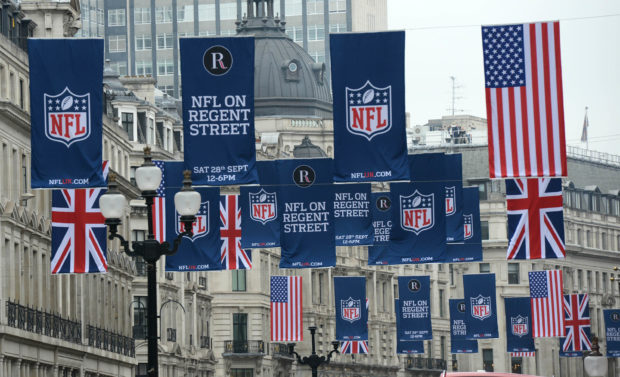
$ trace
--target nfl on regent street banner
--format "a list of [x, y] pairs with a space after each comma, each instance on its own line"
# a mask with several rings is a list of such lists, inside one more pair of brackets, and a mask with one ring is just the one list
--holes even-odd
[[460, 242], [464, 240], [463, 221], [463, 201], [462, 158], [462, 154], [444, 154], [443, 157], [445, 168], [444, 172], [445, 200], [446, 228], [446, 240], [449, 242]]
[[499, 338], [498, 329], [496, 303], [496, 293], [495, 274], [473, 274], [469, 275], [463, 275], [463, 281], [466, 310], [467, 339]]
[[102, 173], [102, 119], [103, 53], [104, 44], [103, 39], [38, 39], [28, 38], [28, 49], [30, 72], [31, 130], [31, 188], [85, 188], [106, 186]]
[[256, 165], [261, 186], [241, 186], [239, 199], [241, 207], [242, 227], [241, 247], [244, 249], [250, 249], [258, 247], [280, 247], [280, 232], [281, 208], [278, 208], [276, 186], [278, 182], [276, 160], [270, 161], [257, 161]]
[[464, 299], [449, 299], [451, 338], [451, 353], [457, 354], [460, 353], [478, 353], [478, 347], [477, 340], [468, 340], [467, 337], [466, 311], [466, 307]]
[[371, 203], [371, 184], [339, 184], [334, 186], [335, 193], [334, 204], [334, 210], [336, 241], [336, 246], [345, 246], [372, 245], [374, 232], [370, 207]]
[[401, 326], [401, 332], [397, 338], [404, 341], [416, 340], [416, 341], [432, 339], [432, 332], [430, 306], [430, 276], [400, 276], [398, 279], [399, 301], [400, 309], [396, 314]]
[[185, 167], [191, 171], [194, 185], [225, 185], [258, 183], [258, 175], [255, 168], [254, 95], [254, 49], [255, 45], [253, 37], [220, 37], [216, 38], [180, 38], [181, 67], [183, 91], [182, 96], [184, 132], [184, 155]]
[[334, 277], [334, 281], [336, 322], [336, 340], [344, 341], [351, 340], [368, 340], [368, 311], [366, 305], [366, 277]]
[[280, 238], [281, 253], [280, 268], [306, 268], [329, 267], [334, 266], [336, 261], [334, 218], [333, 213], [334, 191], [332, 182], [333, 170], [333, 159], [321, 158], [323, 159], [303, 159], [277, 160], [279, 178], [278, 207], [282, 209], [282, 219], [280, 227]]
[[368, 265], [385, 265], [389, 264], [388, 260], [390, 256], [390, 235], [393, 223], [392, 218], [392, 200], [390, 192], [375, 192], [371, 194], [371, 207], [372, 223], [374, 231], [373, 245], [368, 247]]
[[606, 342], [606, 357], [620, 357], [620, 309], [603, 309], [604, 317], [605, 328]]
[[[194, 189], [201, 194], [201, 203], [199, 211], [196, 215], [196, 220], [193, 225], [193, 234], [191, 238], [187, 236], [183, 237], [177, 252], [171, 256], [166, 256], [166, 271], [186, 271], [221, 270], [220, 253], [221, 242], [220, 237], [220, 199], [219, 188], [211, 188], [199, 187]], [[166, 241], [171, 243], [182, 231], [183, 225], [180, 221], [180, 216], [175, 209], [174, 202], [174, 195], [182, 188], [183, 173], [183, 161], [165, 161], [163, 172], [163, 182], [165, 189], [165, 203]]]
[[397, 338], [397, 354], [424, 354], [424, 341], [404, 341], [400, 340], [402, 332], [401, 333], [400, 316], [397, 314], [401, 312], [399, 299], [395, 299], [395, 310], [396, 316]]
[[450, 263], [482, 261], [482, 244], [480, 218], [479, 197], [478, 187], [463, 187], [463, 227], [464, 241], [461, 243], [447, 243], [447, 249], [446, 262]]
[[404, 71], [405, 31], [390, 32], [330, 34], [330, 44], [333, 94], [334, 102], [334, 155], [335, 161], [334, 182], [360, 182], [405, 180], [409, 179], [409, 171], [407, 165]]
[[504, 298], [505, 308], [507, 340], [507, 352], [535, 352], [535, 346], [532, 334], [531, 305], [531, 299], [528, 297], [516, 297], [514, 298]]

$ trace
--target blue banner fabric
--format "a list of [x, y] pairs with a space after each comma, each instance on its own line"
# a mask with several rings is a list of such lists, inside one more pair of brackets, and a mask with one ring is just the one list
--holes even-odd
[[566, 338], [560, 337], [559, 340], [559, 356], [562, 357], [582, 357], [583, 355], [583, 351], [574, 351], [568, 350], [570, 351], [565, 351], [563, 350], [563, 346], [566, 341]]
[[39, 39], [28, 38], [28, 52], [30, 68], [31, 155], [31, 188], [76, 188], [105, 187], [106, 183], [102, 174], [102, 126], [103, 48], [103, 39]]
[[463, 227], [464, 241], [461, 243], [448, 243], [447, 248], [446, 263], [452, 263], [465, 262], [482, 261], [482, 244], [480, 218], [479, 197], [478, 187], [465, 187], [463, 190]]
[[185, 167], [191, 171], [194, 185], [225, 185], [258, 183], [258, 175], [255, 168], [254, 95], [254, 37], [222, 37], [220, 38], [180, 38], [181, 68], [183, 83], [182, 102], [183, 106], [184, 138], [184, 153]]
[[462, 353], [478, 353], [478, 347], [477, 340], [468, 340], [467, 338], [466, 307], [464, 299], [449, 299], [451, 338], [451, 353], [455, 354]]
[[330, 34], [330, 44], [334, 108], [334, 149], [335, 165], [334, 180], [338, 182], [360, 182], [406, 180], [410, 178], [407, 166], [404, 69], [405, 34], [403, 30], [394, 32]]
[[349, 246], [372, 245], [374, 230], [372, 226], [372, 219], [370, 207], [371, 188], [371, 184], [339, 184], [334, 186], [335, 193], [334, 206], [334, 210], [336, 241], [336, 246]]
[[333, 214], [334, 192], [332, 181], [333, 163], [332, 159], [297, 159], [293, 160], [278, 160], [279, 187], [278, 193], [278, 207], [282, 209], [282, 217], [280, 233], [281, 237], [280, 242], [281, 252], [280, 268], [306, 268], [329, 267], [334, 266], [336, 262], [334, 218]]
[[334, 277], [335, 304], [336, 322], [336, 340], [344, 341], [351, 340], [368, 340], [368, 312], [366, 304], [366, 277]]
[[390, 256], [390, 235], [393, 223], [392, 218], [392, 207], [393, 203], [390, 192], [376, 192], [371, 194], [371, 203], [372, 223], [374, 231], [374, 238], [373, 245], [368, 247], [368, 265], [385, 265], [389, 264]]
[[620, 310], [616, 309], [603, 309], [604, 317], [605, 328], [606, 342], [606, 357], [620, 357]]
[[445, 169], [444, 172], [446, 226], [446, 240], [449, 242], [460, 242], [464, 240], [464, 235], [463, 224], [464, 226], [463, 209], [464, 203], [463, 198], [462, 159], [462, 154], [445, 154], [443, 157]]
[[400, 316], [397, 314], [401, 312], [399, 299], [395, 299], [396, 326], [397, 328], [397, 354], [424, 354], [424, 341], [406, 341], [400, 340], [401, 329], [400, 320]]
[[[221, 270], [220, 253], [221, 242], [220, 237], [220, 199], [219, 188], [209, 188], [199, 187], [194, 189], [201, 194], [201, 203], [197, 218], [193, 225], [193, 237], [184, 236], [179, 246], [177, 253], [171, 256], [166, 256], [166, 271], [188, 271]], [[183, 161], [168, 161], [164, 163], [163, 175], [165, 191], [165, 203], [166, 241], [171, 242], [181, 233], [183, 225], [180, 221], [180, 216], [175, 209], [174, 202], [174, 195], [182, 188], [183, 170]]]
[[261, 186], [240, 186], [240, 200], [242, 220], [243, 225], [242, 230], [241, 247], [244, 249], [250, 249], [258, 247], [280, 247], [280, 226], [282, 209], [278, 207], [277, 185], [279, 180], [278, 176], [276, 159], [268, 161], [257, 161], [256, 166]]
[[531, 299], [528, 297], [518, 297], [514, 298], [504, 298], [505, 308], [507, 340], [507, 352], [535, 352], [535, 347], [534, 340], [532, 334], [531, 305]]
[[444, 196], [445, 189], [442, 182], [417, 182], [415, 183], [394, 183], [390, 184], [393, 201], [392, 221], [393, 225], [390, 236], [390, 252], [387, 258], [388, 264], [411, 264], [444, 262], [446, 254], [446, 242]]
[[398, 276], [399, 301], [400, 309], [396, 314], [399, 319], [401, 327], [401, 331], [398, 335], [398, 339], [406, 341], [413, 340], [419, 341], [432, 339], [432, 332], [430, 306], [430, 276]]
[[498, 331], [496, 300], [496, 293], [495, 274], [473, 274], [463, 276], [463, 281], [466, 309], [467, 339], [499, 338]]

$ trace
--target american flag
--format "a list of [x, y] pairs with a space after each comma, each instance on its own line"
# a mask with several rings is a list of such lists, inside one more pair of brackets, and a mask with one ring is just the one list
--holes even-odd
[[165, 174], [164, 161], [154, 160], [153, 164], [162, 170], [162, 179], [160, 184], [156, 191], [158, 196], [154, 198], [154, 202], [152, 206], [153, 216], [153, 232], [156, 240], [164, 243], [166, 234], [166, 217], [165, 194], [165, 183], [166, 185]]
[[590, 333], [589, 298], [588, 294], [573, 294], [569, 295], [564, 295], [564, 311], [565, 315], [564, 319], [566, 331], [566, 337], [562, 346], [563, 351], [578, 351], [591, 350], [591, 343], [589, 339]]
[[[342, 354], [369, 354], [369, 349], [368, 340], [362, 340], [356, 341], [344, 341], [340, 342], [340, 348], [339, 352]], [[366, 310], [369, 311], [369, 301], [366, 297]]]
[[529, 272], [530, 295], [532, 311], [533, 337], [552, 337], [565, 336], [565, 327], [563, 303], [563, 283], [561, 270], [550, 270], [546, 271], [533, 271]]
[[491, 178], [519, 177], [567, 176], [565, 135], [560, 52], [560, 38], [559, 21], [538, 23], [492, 26], [482, 26], [482, 33], [487, 111], [489, 154], [489, 169]]
[[[52, 194], [52, 239], [51, 274], [68, 273], [84, 273], [107, 272], [106, 239], [107, 234], [105, 220], [99, 206], [99, 197], [105, 193], [106, 189], [102, 188], [92, 188], [88, 189], [72, 189], [54, 190]], [[108, 161], [103, 161], [103, 178], [107, 179], [109, 168]]]
[[533, 351], [531, 352], [511, 352], [510, 355], [512, 357], [535, 357], [535, 352]]
[[252, 268], [251, 254], [250, 250], [243, 250], [241, 247], [241, 212], [238, 195], [220, 195], [220, 237], [222, 242], [221, 249], [221, 261], [223, 268], [227, 270], [250, 269]]
[[302, 276], [271, 276], [271, 342], [292, 342], [303, 341], [303, 334], [302, 281]]
[[509, 245], [507, 251], [507, 259], [531, 259], [564, 258], [565, 254], [563, 214], [563, 204], [561, 178], [533, 178], [529, 179], [506, 179], [506, 188], [507, 210], [509, 230]]

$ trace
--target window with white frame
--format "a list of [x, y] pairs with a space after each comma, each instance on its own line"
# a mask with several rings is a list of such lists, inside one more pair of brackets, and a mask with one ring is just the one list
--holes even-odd
[[112, 69], [122, 76], [126, 76], [127, 74], [127, 62], [125, 61], [117, 61], [115, 62], [111, 62], [110, 65]]
[[323, 52], [315, 51], [310, 53], [311, 57], [313, 58], [316, 63], [324, 63], [325, 61], [325, 55]]
[[137, 34], [136, 37], [136, 50], [139, 51], [144, 50], [148, 50], [152, 48], [152, 38], [150, 34]]
[[220, 19], [223, 20], [236, 20], [237, 18], [237, 6], [236, 2], [232, 2], [230, 3], [221, 3], [220, 6]]
[[198, 16], [199, 21], [215, 21], [215, 5], [213, 4], [200, 4], [198, 7]]
[[158, 50], [167, 49], [172, 49], [173, 47], [173, 34], [169, 33], [163, 33], [157, 35], [157, 48]]
[[174, 68], [173, 61], [174, 60], [168, 59], [162, 59], [157, 62], [158, 68], [157, 75], [162, 76], [173, 75]]
[[150, 61], [136, 61], [136, 74], [139, 75], [152, 75], [152, 62]]
[[151, 8], [135, 8], [134, 11], [134, 23], [137, 24], [147, 24], [151, 23]]
[[177, 9], [177, 22], [192, 22], [194, 17], [193, 14], [193, 9], [194, 9], [193, 5], [182, 5], [184, 6], [179, 6]]
[[161, 7], [157, 7], [156, 10], [155, 19], [157, 24], [166, 23], [171, 23], [172, 21], [172, 7], [170, 6], [165, 6]]
[[125, 26], [125, 9], [111, 9], [109, 10], [108, 11], [108, 26]]
[[303, 28], [299, 26], [296, 27], [294, 26], [286, 29], [286, 34], [295, 42], [302, 42], [303, 40]]
[[345, 13], [346, 11], [346, 0], [330, 0], [329, 3], [329, 12], [332, 13]]
[[308, 15], [312, 15], [323, 14], [324, 6], [323, 0], [307, 0], [306, 5], [307, 13]]
[[347, 30], [346, 24], [330, 24], [330, 33], [337, 33], [346, 32]]
[[126, 39], [124, 35], [112, 35], [108, 37], [109, 43], [109, 52], [112, 53], [125, 52], [126, 50]]
[[302, 14], [302, 0], [287, 0], [285, 6], [286, 4], [285, 12], [287, 17], [290, 16], [301, 16]]
[[167, 94], [170, 96], [173, 96], [174, 94], [174, 87], [171, 85], [160, 85], [159, 84], [158, 89]]
[[325, 36], [324, 31], [324, 26], [322, 25], [311, 25], [309, 26], [308, 27], [308, 40], [311, 41], [323, 41]]

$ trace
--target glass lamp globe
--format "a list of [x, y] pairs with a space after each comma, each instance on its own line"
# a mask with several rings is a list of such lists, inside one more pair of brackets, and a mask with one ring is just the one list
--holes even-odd
[[175, 207], [177, 212], [182, 216], [193, 216], [197, 214], [200, 208], [201, 200], [200, 194], [196, 191], [180, 191], [175, 194], [174, 199]]
[[603, 377], [607, 376], [607, 358], [604, 356], [587, 356], [584, 360], [584, 368], [588, 376], [593, 377]]
[[138, 187], [142, 192], [149, 191], [155, 191], [159, 186], [161, 182], [162, 176], [162, 171], [158, 167], [153, 165], [147, 166], [143, 165], [136, 169], [135, 176], [136, 182]]
[[100, 197], [99, 202], [102, 215], [107, 219], [119, 219], [123, 216], [126, 205], [126, 199], [122, 194], [118, 193], [106, 193]]

